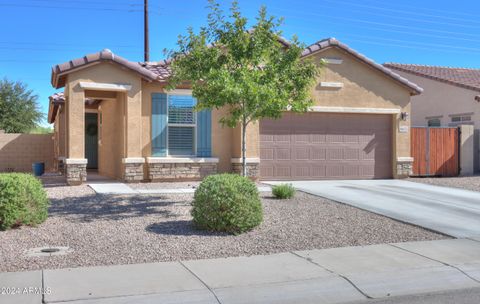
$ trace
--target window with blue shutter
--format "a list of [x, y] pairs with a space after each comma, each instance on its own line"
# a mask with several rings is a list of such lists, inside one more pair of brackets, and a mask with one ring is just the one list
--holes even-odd
[[152, 156], [167, 156], [167, 94], [161, 93], [153, 93], [152, 96]]
[[204, 110], [199, 112], [195, 112], [196, 99], [189, 95], [154, 93], [152, 96], [152, 156], [186, 156], [211, 157], [211, 110]]
[[197, 142], [198, 140], [197, 147], [197, 156], [202, 157], [211, 157], [211, 110], [203, 110], [197, 113]]

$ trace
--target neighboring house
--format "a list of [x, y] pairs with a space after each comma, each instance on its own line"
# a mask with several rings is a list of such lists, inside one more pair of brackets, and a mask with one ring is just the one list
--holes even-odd
[[[69, 184], [77, 184], [85, 181], [88, 168], [110, 177], [127, 181], [159, 181], [200, 179], [206, 175], [218, 172], [241, 172], [241, 129], [224, 127], [218, 122], [225, 110], [223, 109], [194, 113], [193, 108], [196, 102], [187, 86], [171, 91], [165, 90], [170, 70], [167, 62], [149, 63], [131, 62], [106, 50], [99, 52], [55, 66], [52, 71], [52, 84], [55, 89], [64, 88], [64, 93], [50, 97], [49, 122], [55, 123], [55, 149], [59, 165], [64, 171]], [[316, 103], [308, 114], [286, 114], [279, 120], [265, 119], [247, 129], [247, 152], [248, 172], [251, 177], [268, 180], [340, 179], [405, 177], [410, 173], [412, 160], [410, 156], [410, 97], [421, 93], [422, 89], [413, 83], [358, 53], [334, 39], [325, 39], [307, 47], [302, 56], [319, 63], [324, 59], [327, 63], [311, 93]]]
[[404, 77], [421, 86], [425, 90], [422, 94], [412, 98], [412, 126], [428, 126], [432, 127], [449, 126], [457, 126], [463, 124], [468, 124], [473, 125], [476, 131], [475, 138], [477, 139], [475, 143], [475, 169], [479, 169], [479, 160], [478, 131], [480, 128], [480, 69], [457, 68], [451, 67], [430, 66], [410, 64], [386, 63], [384, 65]]

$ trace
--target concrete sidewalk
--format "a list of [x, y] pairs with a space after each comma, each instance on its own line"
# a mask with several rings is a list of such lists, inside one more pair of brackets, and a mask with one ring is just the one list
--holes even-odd
[[[52, 292], [43, 296], [44, 303], [96, 304], [131, 303], [139, 304], [160, 303], [343, 303], [398, 296], [480, 287], [480, 238], [401, 243], [290, 252], [264, 256], [238, 257], [191, 261], [51, 270], [17, 273], [0, 273], [0, 287], [47, 287]], [[42, 303], [42, 296], [33, 294], [17, 295], [0, 295], [0, 303]]]
[[[196, 189], [192, 188], [170, 188], [148, 189], [134, 189], [126, 184], [118, 182], [104, 182], [102, 183], [96, 182], [92, 183], [87, 183], [89, 187], [93, 189], [97, 194], [109, 194], [107, 195], [122, 194], [136, 195], [143, 194], [177, 194], [194, 193]], [[268, 186], [256, 186], [260, 192], [268, 192], [272, 189]]]

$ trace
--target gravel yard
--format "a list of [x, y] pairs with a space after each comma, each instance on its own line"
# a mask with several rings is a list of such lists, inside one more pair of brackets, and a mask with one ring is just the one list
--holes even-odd
[[[378, 243], [440, 239], [444, 236], [381, 216], [300, 192], [292, 200], [277, 200], [264, 193], [262, 198], [264, 209], [264, 223], [250, 232], [237, 236], [195, 230], [192, 226], [190, 213], [191, 194], [161, 196], [157, 195], [125, 196], [98, 196], [87, 186], [68, 187], [57, 184], [46, 188], [52, 201], [49, 219], [37, 228], [27, 227], [0, 232], [0, 271], [15, 271], [72, 267], [167, 261], [275, 253], [296, 250], [373, 244]], [[29, 249], [42, 246], [69, 246], [73, 251], [66, 256], [30, 257], [24, 253]]]
[[475, 176], [455, 177], [438, 177], [432, 178], [428, 177], [422, 178], [409, 178], [408, 180], [410, 181], [428, 184], [442, 186], [458, 188], [474, 191], [480, 191], [480, 174]]

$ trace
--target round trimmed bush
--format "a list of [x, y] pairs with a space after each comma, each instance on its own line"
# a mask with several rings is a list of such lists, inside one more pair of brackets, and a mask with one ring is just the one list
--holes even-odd
[[192, 213], [193, 219], [196, 226], [203, 229], [214, 231], [220, 231], [237, 234], [247, 231], [259, 225], [263, 219], [263, 212], [258, 190], [254, 182], [247, 178], [234, 174], [220, 174], [209, 176], [203, 180], [195, 192]]
[[6, 174], [0, 174], [0, 229], [3, 230], [22, 225], [36, 225], [45, 221], [48, 214], [49, 201], [40, 181], [32, 175], [21, 173], [10, 173]]

